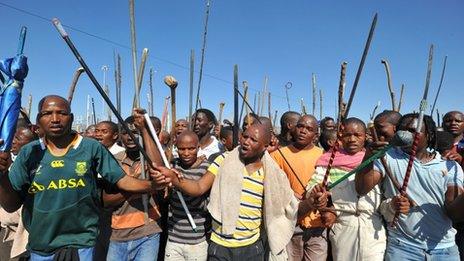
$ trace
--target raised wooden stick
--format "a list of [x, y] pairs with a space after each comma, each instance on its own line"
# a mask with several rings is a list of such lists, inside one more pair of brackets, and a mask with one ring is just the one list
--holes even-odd
[[400, 92], [400, 96], [398, 106], [398, 112], [400, 112], [402, 106], [403, 100], [404, 86], [405, 88], [404, 84], [402, 84]]
[[[202, 107], [200, 104], [200, 94], [203, 71], [203, 68], [205, 56], [206, 44], [207, 39], [208, 25], [210, 9], [210, 0], [207, 0], [206, 7], [205, 19], [203, 36], [203, 40], [201, 54], [200, 66], [199, 73], [198, 84], [196, 96], [195, 112], [198, 108], [198, 106]], [[195, 121], [193, 118], [193, 122]]]
[[134, 96], [133, 104], [133, 108], [138, 107], [140, 107], [140, 92], [141, 90], [144, 73], [146, 63], [148, 56], [148, 52], [149, 52], [147, 48], [144, 48], [142, 54], [141, 62], [140, 63], [137, 78], [136, 92]]
[[75, 90], [76, 87], [81, 74], [85, 71], [84, 70], [82, 67], [79, 67], [74, 74], [72, 82], [69, 88], [68, 95], [68, 103], [71, 105], [73, 97]]
[[447, 60], [447, 56], [445, 56], [444, 61], [442, 72], [438, 89], [436, 94], [435, 97], [431, 110], [431, 114], [433, 113], [437, 100], [441, 90], [442, 85], [444, 78], [446, 68]]
[[306, 115], [307, 114], [306, 107], [304, 103], [304, 99], [302, 98], [301, 97], [300, 103], [301, 107], [301, 111], [303, 115]]
[[268, 92], [268, 116], [271, 123], [272, 123], [272, 119], [271, 104], [271, 94], [272, 93]]
[[397, 107], [396, 106], [395, 94], [394, 90], [392, 86], [391, 73], [390, 66], [387, 60], [383, 59], [382, 58], [381, 63], [385, 65], [384, 66], [386, 71], [387, 79], [387, 83], [390, 94], [392, 105], [392, 110], [394, 111], [398, 111]]
[[265, 101], [267, 97], [267, 92], [268, 80], [268, 76], [265, 76], [264, 81], [263, 90], [261, 94], [261, 104], [259, 112], [258, 110], [258, 115], [263, 115], [265, 104], [266, 103]]
[[167, 96], [165, 99], [161, 120], [161, 125], [163, 126], [160, 128], [166, 131], [167, 131], [166, 125], [167, 127], [168, 110], [168, 103], [169, 105], [170, 96]]
[[341, 68], [338, 95], [338, 105], [339, 109], [337, 119], [337, 138], [334, 144], [331, 149], [331, 155], [329, 159], [322, 183], [323, 188], [328, 188], [328, 180], [330, 173], [335, 157], [336, 153], [339, 148], [339, 139], [341, 128], [341, 123], [345, 116], [345, 105], [343, 101], [344, 91], [345, 86], [346, 82], [345, 83], [346, 73], [346, 67], [347, 63], [342, 61]]
[[27, 116], [30, 118], [31, 114], [32, 106], [32, 94], [29, 94], [28, 101], [28, 102]]
[[312, 113], [313, 117], [315, 115], [316, 103], [317, 90], [316, 83], [316, 76], [313, 72], [312, 77]]
[[178, 83], [176, 79], [172, 76], [169, 75], [164, 77], [164, 83], [170, 88], [171, 98], [171, 133], [175, 133], [172, 131], [174, 131], [176, 120], [176, 89], [178, 85]]
[[224, 102], [220, 102], [219, 107], [218, 121], [219, 125], [222, 125], [222, 122], [223, 112], [225, 104]]
[[371, 115], [370, 116], [370, 121], [374, 121], [373, 120], [376, 115], [376, 112], [380, 105], [380, 101], [378, 101], [378, 102], [374, 107]]
[[190, 58], [190, 68], [189, 95], [189, 114], [188, 119], [190, 123], [189, 125], [189, 129], [192, 130], [194, 124], [191, 118], [193, 113], [193, 101], [194, 81], [194, 51], [195, 50], [191, 49]]
[[319, 89], [320, 106], [320, 121], [323, 117], [323, 93], [322, 89]]
[[248, 102], [248, 82], [246, 81], [242, 81], [242, 85], [244, 90], [244, 98], [242, 102], [241, 111], [240, 110], [239, 120], [240, 124], [242, 124], [243, 118], [243, 114], [244, 108], [247, 116], [248, 114], [248, 108], [247, 106], [243, 106], [245, 105], [245, 101]]

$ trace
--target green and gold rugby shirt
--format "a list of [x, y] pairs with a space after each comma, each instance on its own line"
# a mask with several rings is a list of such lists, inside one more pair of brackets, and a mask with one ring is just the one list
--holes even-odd
[[42, 254], [49, 255], [61, 248], [66, 247], [84, 248], [94, 246], [98, 233], [100, 198], [97, 188], [97, 173], [112, 184], [116, 184], [125, 174], [109, 151], [95, 140], [76, 135], [64, 156], [53, 155], [44, 142], [40, 140], [29, 143], [21, 149], [9, 173], [9, 179], [14, 189], [19, 192], [24, 201], [23, 214], [23, 221], [26, 228], [29, 232], [29, 249]]

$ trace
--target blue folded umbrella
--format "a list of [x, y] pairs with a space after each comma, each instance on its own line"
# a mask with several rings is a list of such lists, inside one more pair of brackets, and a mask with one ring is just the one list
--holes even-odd
[[27, 57], [21, 54], [13, 58], [9, 58], [4, 60], [0, 60], [0, 71], [7, 77], [6, 81], [0, 89], [0, 139], [4, 141], [0, 146], [0, 151], [9, 151], [14, 137], [17, 122], [21, 105], [21, 93], [24, 81], [28, 73]]

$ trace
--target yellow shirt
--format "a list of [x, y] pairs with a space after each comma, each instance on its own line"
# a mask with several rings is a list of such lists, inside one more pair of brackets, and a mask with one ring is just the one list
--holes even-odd
[[[315, 146], [310, 149], [298, 150], [291, 145], [279, 149], [285, 157], [284, 159], [279, 151], [274, 151], [271, 156], [283, 171], [287, 174], [292, 190], [298, 195], [303, 196], [304, 188], [295, 176], [296, 174], [305, 187], [308, 184], [315, 171], [315, 165], [320, 156], [324, 153], [321, 148]], [[314, 227], [322, 227], [320, 216], [319, 212], [309, 212], [305, 217], [299, 220], [299, 224], [305, 228]], [[285, 159], [291, 164], [291, 167], [288, 165]]]
[[[260, 229], [262, 218], [262, 209], [264, 192], [264, 188], [263, 184], [264, 180], [264, 172], [262, 168], [250, 174], [249, 174], [244, 167], [244, 176], [240, 201], [239, 216], [236, 225], [236, 229], [233, 235], [225, 235], [221, 234], [222, 229], [219, 221], [212, 219], [212, 229], [211, 240], [217, 244], [227, 247], [240, 247], [252, 244], [258, 240], [260, 236]], [[225, 154], [218, 156], [210, 166], [208, 171], [217, 176], [219, 174], [219, 169], [225, 157]]]

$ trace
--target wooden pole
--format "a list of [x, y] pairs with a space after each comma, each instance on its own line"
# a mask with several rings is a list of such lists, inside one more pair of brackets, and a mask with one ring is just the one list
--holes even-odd
[[248, 83], [247, 81], [243, 81], [242, 84], [244, 91], [244, 99], [243, 99], [240, 113], [239, 118], [240, 125], [242, 124], [243, 118], [243, 112], [245, 108], [246, 114], [247, 116], [248, 114], [248, 108], [249, 107], [245, 106], [245, 101], [248, 102]]
[[171, 98], [171, 133], [173, 133], [176, 121], [176, 89], [178, 85], [178, 83], [176, 79], [172, 76], [169, 75], [164, 77], [164, 83], [170, 88]]
[[398, 106], [398, 112], [402, 111], [401, 110], [402, 105], [403, 101], [403, 97], [404, 89], [405, 85], [403, 84], [402, 84], [400, 92], [400, 96]]
[[194, 129], [193, 128], [193, 123], [191, 118], [193, 113], [193, 101], [194, 81], [194, 51], [195, 50], [191, 49], [190, 56], [190, 67], [189, 90], [189, 112], [188, 121], [190, 122], [189, 127], [190, 130]]
[[130, 21], [131, 43], [131, 49], [133, 70], [134, 84], [135, 101], [133, 104], [133, 108], [139, 101], [138, 97], [137, 82], [138, 78], [137, 69], [137, 53], [136, 42], [135, 13], [134, 0], [129, 0], [129, 9]]
[[257, 97], [257, 93], [255, 93], [254, 98], [253, 107], [253, 111], [257, 112], [256, 111], [256, 107]]
[[391, 73], [390, 66], [387, 60], [383, 59], [382, 58], [381, 62], [384, 66], [386, 71], [387, 79], [387, 84], [391, 99], [392, 106], [392, 110], [394, 111], [398, 111], [398, 109], [396, 105], [396, 102], [394, 89], [392, 86]]
[[234, 65], [234, 75], [233, 73], [234, 80], [234, 84], [233, 88], [234, 88], [233, 94], [234, 100], [234, 117], [233, 136], [233, 145], [235, 148], [238, 144], [239, 132], [239, 118], [238, 120], [239, 113], [238, 108], [239, 110], [238, 97], [238, 65]]
[[304, 115], [308, 114], [307, 113], [306, 108], [304, 104], [304, 100], [302, 97], [300, 101], [301, 109], [301, 113]]
[[267, 94], [266, 95], [267, 91], [268, 81], [268, 76], [265, 76], [264, 81], [263, 92], [262, 90], [261, 96], [262, 94], [261, 100], [261, 104], [260, 109], [258, 113], [258, 115], [263, 115], [265, 105], [265, 101], [267, 97], [266, 98]]
[[345, 104], [343, 100], [345, 87], [346, 83], [346, 70], [347, 62], [342, 62], [341, 69], [340, 79], [339, 83], [338, 96], [338, 111], [337, 122], [338, 124], [342, 121], [345, 116]]
[[222, 122], [223, 112], [225, 104], [224, 102], [220, 102], [219, 107], [218, 119], [219, 125], [222, 125]]
[[165, 99], [164, 103], [163, 110], [161, 118], [161, 125], [163, 126], [160, 128], [166, 131], [167, 131], [166, 125], [167, 126], [168, 109], [169, 99], [170, 101], [170, 96], [167, 96]]
[[71, 105], [73, 97], [75, 90], [76, 87], [81, 74], [85, 71], [84, 70], [82, 67], [79, 67], [74, 74], [72, 82], [69, 88], [68, 95], [68, 103]]
[[208, 24], [210, 9], [210, 0], [207, 0], [206, 7], [205, 22], [204, 24], [203, 41], [201, 53], [200, 67], [198, 84], [196, 96], [196, 100], [195, 111], [197, 110], [200, 102], [200, 92], [202, 79], [203, 71], [203, 66], [204, 62], [206, 45]]
[[121, 58], [119, 54], [117, 56], [117, 68], [116, 79], [117, 87], [116, 85], [117, 99], [117, 110], [120, 115], [121, 113], [121, 89], [122, 85], [121, 68]]
[[140, 93], [142, 85], [145, 67], [149, 52], [147, 48], [144, 48], [142, 54], [141, 62], [140, 63], [137, 78], [136, 92], [134, 97], [133, 104], [133, 108], [138, 107], [140, 107]]
[[268, 115], [271, 122], [272, 122], [272, 118], [271, 105], [271, 94], [272, 93], [268, 92]]
[[323, 93], [322, 89], [319, 89], [320, 106], [320, 121], [323, 117]]
[[154, 71], [152, 67], [151, 66], [149, 73], [149, 99], [150, 103], [149, 108], [149, 116], [154, 116], [154, 107], [153, 103], [154, 103], [153, 99], [154, 99], [153, 87], [153, 83]]
[[317, 88], [316, 85], [316, 76], [313, 72], [312, 77], [312, 113], [313, 117], [315, 115], [316, 105]]
[[28, 104], [27, 115], [30, 119], [31, 116], [32, 104], [32, 94], [29, 94], [28, 99]]
[[444, 61], [442, 72], [438, 89], [432, 106], [431, 113], [432, 114], [434, 110], [437, 100], [441, 90], [442, 85], [444, 78], [446, 68], [447, 60], [447, 56], [445, 56]]

